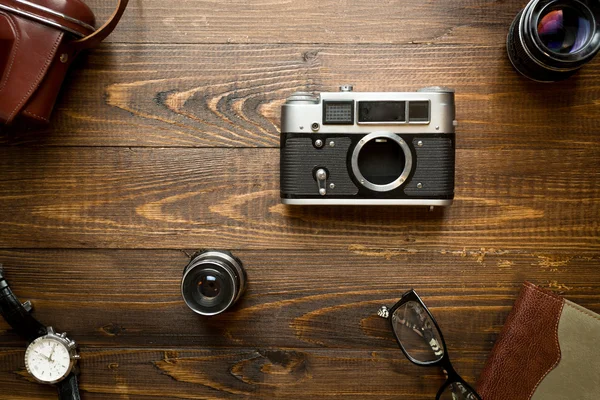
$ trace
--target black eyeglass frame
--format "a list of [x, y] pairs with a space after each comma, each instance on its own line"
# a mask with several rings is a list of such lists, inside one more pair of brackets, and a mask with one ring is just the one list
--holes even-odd
[[[388, 321], [390, 322], [391, 329], [400, 348], [407, 359], [416, 365], [423, 366], [440, 366], [444, 371], [447, 376], [446, 382], [440, 388], [436, 396], [436, 400], [439, 400], [441, 396], [448, 387], [455, 383], [460, 383], [465, 389], [469, 390], [475, 395], [478, 400], [482, 400], [479, 395], [454, 369], [449, 358], [446, 344], [441, 330], [436, 320], [413, 288], [402, 295], [401, 299], [389, 309]], [[421, 305], [430, 318], [437, 330], [443, 346], [444, 353], [441, 359], [433, 361], [420, 361], [413, 358], [404, 347], [395, 330], [392, 318], [397, 309], [410, 301], [414, 301]]]

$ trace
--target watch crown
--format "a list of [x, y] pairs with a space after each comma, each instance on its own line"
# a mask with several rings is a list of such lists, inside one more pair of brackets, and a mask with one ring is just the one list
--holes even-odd
[[61, 338], [65, 338], [67, 334], [65, 333], [67, 332], [64, 332], [59, 335]]
[[81, 359], [81, 356], [77, 354], [76, 354], [72, 356], [72, 359], [78, 360]]

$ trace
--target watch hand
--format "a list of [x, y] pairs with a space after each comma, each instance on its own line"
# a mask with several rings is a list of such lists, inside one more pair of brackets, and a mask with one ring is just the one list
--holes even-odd
[[52, 358], [53, 355], [56, 349], [57, 345], [55, 344], [48, 358], [48, 361], [55, 361]]
[[47, 356], [46, 356], [43, 354], [37, 351], [33, 351], [37, 354], [43, 357], [49, 361], [50, 361], [50, 358]]

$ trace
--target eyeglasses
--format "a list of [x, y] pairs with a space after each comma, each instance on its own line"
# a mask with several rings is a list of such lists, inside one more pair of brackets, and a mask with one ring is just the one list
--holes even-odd
[[390, 321], [392, 330], [403, 353], [413, 363], [420, 366], [440, 366], [448, 378], [437, 393], [436, 400], [481, 400], [480, 396], [456, 373], [449, 359], [446, 345], [442, 334], [436, 321], [428, 309], [414, 290], [410, 290], [404, 294], [400, 300], [390, 309], [384, 306], [378, 311], [378, 315]]

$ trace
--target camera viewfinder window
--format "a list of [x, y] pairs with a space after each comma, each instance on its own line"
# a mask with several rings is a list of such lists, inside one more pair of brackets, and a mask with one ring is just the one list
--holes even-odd
[[323, 101], [323, 116], [324, 114], [323, 124], [351, 125], [354, 124], [354, 101]]
[[410, 101], [409, 104], [409, 122], [429, 122], [429, 101]]
[[405, 122], [406, 120], [405, 116], [406, 112], [406, 101], [360, 101], [358, 106], [359, 112], [359, 117], [358, 122], [363, 123], [392, 122]]

